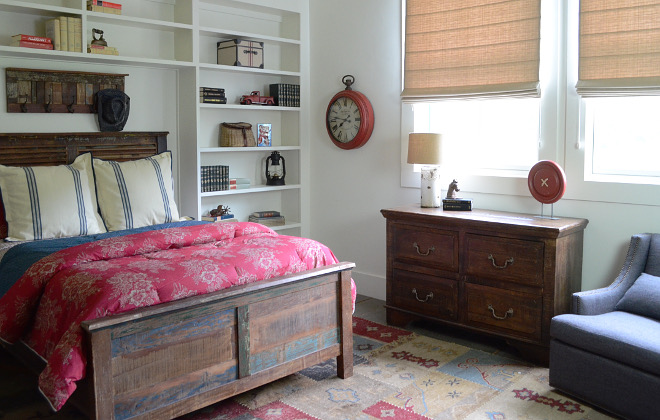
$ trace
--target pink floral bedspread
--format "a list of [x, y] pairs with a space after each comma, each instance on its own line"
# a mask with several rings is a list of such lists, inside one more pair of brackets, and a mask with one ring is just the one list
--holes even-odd
[[[21, 338], [48, 362], [39, 379], [39, 387], [55, 409], [59, 410], [76, 388], [76, 382], [84, 377], [86, 359], [81, 347], [83, 331], [79, 324], [83, 321], [218, 290], [232, 286], [302, 271], [339, 262], [329, 248], [313, 240], [281, 235], [262, 225], [250, 223], [213, 223], [152, 231], [106, 239], [65, 249], [36, 262], [0, 300], [0, 339], [13, 343]], [[355, 287], [353, 283], [352, 292], [355, 302]]]

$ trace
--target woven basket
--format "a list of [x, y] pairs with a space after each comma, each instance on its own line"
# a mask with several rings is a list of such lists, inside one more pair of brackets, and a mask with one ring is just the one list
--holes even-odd
[[220, 144], [221, 147], [256, 147], [256, 141], [251, 124], [243, 122], [233, 123], [228, 123], [221, 123]]

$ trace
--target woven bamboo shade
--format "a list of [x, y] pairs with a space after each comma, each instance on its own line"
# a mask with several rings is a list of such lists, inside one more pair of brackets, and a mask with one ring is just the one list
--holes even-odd
[[660, 0], [580, 0], [580, 39], [579, 68], [577, 90], [583, 96], [616, 96], [623, 95], [660, 94]]
[[402, 97], [408, 101], [471, 96], [539, 96], [540, 10], [540, 0], [407, 0], [405, 28], [404, 85]]

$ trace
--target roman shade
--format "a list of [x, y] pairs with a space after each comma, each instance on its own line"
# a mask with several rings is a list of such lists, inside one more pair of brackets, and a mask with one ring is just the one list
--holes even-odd
[[468, 97], [501, 96], [507, 97], [522, 96], [539, 97], [539, 85], [540, 33], [540, 0], [407, 0], [406, 4], [403, 100], [409, 102]]
[[584, 97], [641, 95], [660, 95], [660, 0], [580, 0], [580, 11], [579, 66], [577, 92]]

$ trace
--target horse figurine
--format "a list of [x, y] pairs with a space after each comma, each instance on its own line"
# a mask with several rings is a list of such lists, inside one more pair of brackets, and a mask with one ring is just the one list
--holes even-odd
[[456, 181], [455, 179], [449, 184], [446, 198], [451, 199], [457, 198], [456, 197], [456, 192], [461, 191], [458, 187], [457, 179]]

